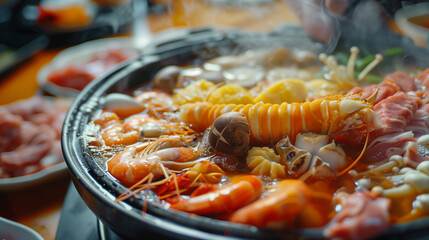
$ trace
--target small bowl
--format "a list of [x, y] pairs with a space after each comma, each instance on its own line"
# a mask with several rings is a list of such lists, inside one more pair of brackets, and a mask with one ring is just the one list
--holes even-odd
[[92, 58], [95, 53], [103, 51], [107, 49], [120, 49], [133, 56], [137, 56], [139, 52], [138, 48], [134, 46], [132, 38], [108, 38], [106, 39], [102, 39], [91, 41], [66, 49], [58, 54], [51, 62], [40, 70], [37, 76], [37, 80], [40, 87], [45, 91], [55, 96], [74, 97], [78, 95], [80, 91], [72, 88], [64, 87], [60, 86], [48, 81], [48, 77], [51, 72], [64, 68], [71, 65], [77, 64], [79, 65], [88, 61]]
[[30, 228], [26, 226], [16, 222], [0, 217], [0, 239], [16, 239], [37, 240], [43, 240], [43, 237], [38, 234], [37, 232]]
[[429, 34], [429, 28], [424, 27], [410, 20], [414, 18], [419, 17], [427, 16], [426, 22], [429, 22], [429, 2], [422, 2], [417, 4], [406, 6], [398, 10], [395, 14], [394, 18], [395, 22], [399, 28], [402, 32], [404, 34], [412, 39], [417, 46], [425, 47], [428, 46]]

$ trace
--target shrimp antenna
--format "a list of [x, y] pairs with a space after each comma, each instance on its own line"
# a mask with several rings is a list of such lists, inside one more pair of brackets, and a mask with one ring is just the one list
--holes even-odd
[[367, 147], [369, 140], [369, 126], [367, 126], [367, 131], [365, 143], [363, 148], [359, 156], [355, 159], [353, 163], [351, 164], [346, 168], [334, 177], [334, 178], [342, 176], [344, 174], [353, 168], [359, 161], [362, 157]]
[[[144, 204], [142, 210], [142, 215], [144, 216], [146, 214], [147, 210], [148, 200], [147, 202], [148, 196], [149, 191], [147, 189], [145, 192]], [[153, 177], [153, 174], [151, 174], [149, 178], [148, 183], [150, 185], [152, 181]]]
[[193, 186], [199, 179], [202, 175], [200, 172], [190, 185], [191, 186]]
[[177, 175], [173, 173], [173, 178], [177, 194], [177, 197], [180, 197], [180, 191], [177, 179]]
[[149, 180], [151, 182], [153, 178], [153, 174], [151, 173], [149, 174], [141, 180], [129, 188], [123, 193], [116, 198], [115, 202], [117, 202], [125, 200], [133, 196], [139, 192], [149, 187], [150, 186], [146, 184], [142, 186], [141, 185], [145, 182]]

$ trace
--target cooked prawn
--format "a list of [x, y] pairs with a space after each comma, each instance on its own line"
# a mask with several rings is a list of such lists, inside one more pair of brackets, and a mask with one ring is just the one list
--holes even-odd
[[123, 127], [124, 131], [128, 132], [133, 131], [139, 131], [141, 127], [145, 124], [149, 123], [166, 124], [167, 124], [167, 121], [163, 120], [159, 120], [152, 117], [150, 117], [142, 115], [138, 115], [128, 119], [123, 123]]
[[[198, 162], [190, 162], [198, 157], [197, 153], [194, 149], [182, 146], [184, 142], [175, 137], [170, 139], [166, 138], [153, 143], [147, 142], [137, 144], [129, 146], [110, 160], [107, 164], [109, 172], [117, 179], [126, 186], [130, 186], [137, 183], [149, 175], [155, 180], [163, 176], [167, 179], [171, 173], [170, 169], [177, 170], [188, 168], [196, 164]], [[161, 149], [164, 143], [168, 143], [169, 148]]]
[[173, 199], [170, 208], [178, 210], [198, 214], [206, 214], [224, 212], [231, 212], [248, 204], [259, 198], [263, 190], [263, 184], [261, 180], [255, 176], [251, 175], [242, 175], [233, 179], [231, 183], [224, 186], [214, 191], [194, 197], [186, 199], [182, 198]]
[[148, 130], [148, 128], [154, 128], [155, 125], [157, 128], [158, 135], [175, 135], [190, 134], [194, 134], [194, 130], [193, 130], [188, 126], [180, 123], [174, 122], [169, 122], [163, 119], [156, 119], [152, 117], [142, 116], [137, 116], [128, 119], [123, 123], [123, 128], [125, 132], [131, 132], [136, 131], [142, 133], [139, 135], [144, 135], [144, 132]]
[[122, 122], [117, 114], [109, 112], [103, 112], [98, 118], [93, 121], [95, 125], [100, 126], [101, 130], [101, 138], [103, 139], [106, 146], [119, 145], [123, 144], [124, 145], [128, 145], [136, 143], [141, 138], [138, 131], [124, 131]]
[[155, 90], [151, 91], [146, 91], [134, 97], [135, 100], [143, 105], [145, 109], [144, 112], [151, 116], [158, 117], [162, 117], [162, 114], [165, 112], [171, 111], [175, 109], [175, 106], [172, 99], [171, 95], [168, 94], [160, 91], [156, 91]]
[[209, 127], [214, 121], [217, 118], [224, 113], [233, 111], [242, 113], [248, 118], [252, 140], [261, 143], [271, 143], [276, 142], [288, 135], [293, 142], [298, 133], [303, 132], [310, 132], [326, 134], [330, 135], [339, 131], [349, 129], [358, 128], [365, 125], [370, 131], [380, 126], [380, 122], [377, 115], [374, 111], [371, 103], [361, 99], [359, 95], [348, 95], [344, 96], [338, 95], [315, 100], [311, 102], [297, 103], [268, 104], [260, 103], [244, 105], [226, 104], [222, 104], [214, 105], [210, 103], [204, 102], [188, 104], [182, 106], [178, 117], [180, 121], [187, 123], [197, 130], [202, 131]]
[[328, 220], [326, 216], [329, 211], [325, 208], [321, 207], [330, 203], [332, 197], [328, 194], [316, 192], [308, 187], [303, 181], [289, 179], [280, 181], [275, 187], [275, 191], [270, 195], [264, 198], [258, 200], [240, 209], [233, 213], [230, 219], [231, 222], [254, 225], [254, 226], [263, 227], [271, 223], [278, 223], [280, 222], [287, 226], [292, 227], [298, 221], [300, 221], [300, 226], [309, 227], [317, 227], [326, 224]]
[[123, 122], [120, 119], [115, 113], [107, 112], [103, 112], [98, 118], [94, 120], [94, 124], [101, 127], [101, 136], [106, 146], [119, 145], [130, 145], [136, 143], [143, 138], [149, 130], [153, 134], [155, 126], [157, 136], [166, 135], [193, 135], [195, 134], [194, 130], [183, 124], [168, 121], [143, 115], [139, 115], [130, 118]]

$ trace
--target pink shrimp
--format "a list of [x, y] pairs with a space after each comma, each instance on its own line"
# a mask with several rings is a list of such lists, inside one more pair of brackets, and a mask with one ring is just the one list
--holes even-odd
[[[148, 142], [138, 144], [129, 146], [110, 160], [107, 164], [109, 172], [122, 183], [127, 186], [133, 185], [144, 179], [150, 175], [154, 180], [164, 176], [168, 178], [170, 174], [170, 169], [176, 170], [180, 170], [194, 166], [198, 162], [192, 161], [198, 157], [198, 153], [191, 148], [183, 147], [175, 147], [184, 144], [180, 141], [169, 140], [170, 148], [161, 149]], [[160, 146], [161, 142], [156, 146]]]
[[105, 112], [98, 117], [98, 118], [93, 121], [95, 125], [101, 126], [101, 138], [103, 139], [106, 146], [119, 145], [123, 144], [124, 145], [128, 145], [136, 143], [141, 138], [138, 131], [130, 131], [126, 132], [123, 128], [122, 123], [117, 114], [109, 112]]
[[384, 231], [388, 228], [390, 219], [389, 209], [391, 205], [391, 200], [380, 196], [374, 192], [356, 192], [345, 199], [345, 201], [342, 205], [342, 209], [327, 227], [324, 231], [325, 236], [330, 239], [354, 239], [358, 240], [371, 239]]
[[106, 146], [119, 145], [130, 145], [136, 143], [143, 138], [148, 136], [151, 137], [158, 137], [162, 135], [193, 135], [194, 131], [186, 125], [146, 116], [142, 115], [138, 115], [130, 118], [123, 122], [120, 119], [117, 114], [109, 112], [105, 112], [98, 117], [98, 118], [94, 120], [94, 124], [101, 126], [101, 136]]
[[128, 119], [124, 122], [123, 127], [124, 131], [128, 132], [131, 131], [139, 131], [140, 128], [145, 124], [150, 123], [154, 123], [165, 124], [168, 122], [164, 120], [159, 120], [151, 117], [145, 116], [142, 115], [142, 116], [137, 115]]
[[242, 175], [233, 179], [231, 183], [224, 186], [214, 191], [194, 197], [186, 199], [182, 198], [176, 198], [169, 201], [173, 203], [170, 208], [191, 213], [200, 214], [206, 214], [224, 212], [231, 212], [250, 203], [259, 198], [263, 190], [263, 184], [261, 180], [255, 176], [251, 175]]
[[175, 108], [171, 95], [160, 91], [153, 90], [151, 91], [146, 91], [134, 97], [134, 98], [137, 102], [142, 103], [145, 109], [144, 112], [151, 116], [159, 117], [159, 118], [163, 116], [162, 114], [165, 112], [171, 111], [175, 109]]
[[331, 195], [327, 194], [316, 192], [308, 187], [303, 181], [297, 180], [283, 180], [276, 185], [274, 193], [264, 198], [258, 200], [238, 210], [231, 216], [230, 221], [233, 222], [252, 225], [260, 227], [265, 227], [270, 223], [282, 223], [287, 226], [291, 227], [299, 221], [299, 226], [308, 227], [317, 227], [322, 226], [328, 222], [327, 216], [330, 209], [325, 207], [330, 205]]

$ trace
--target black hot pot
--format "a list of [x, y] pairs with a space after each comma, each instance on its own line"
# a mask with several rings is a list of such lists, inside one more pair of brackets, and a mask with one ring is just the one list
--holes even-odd
[[[206, 59], [226, 53], [230, 54], [248, 49], [278, 46], [284, 46], [294, 48], [304, 48], [316, 53], [332, 51], [338, 39], [334, 39], [326, 45], [314, 42], [308, 38], [306, 34], [301, 28], [288, 26], [268, 33], [247, 33], [236, 30], [221, 31], [210, 29], [188, 30], [177, 31], [173, 38], [168, 37], [168, 42], [155, 43], [144, 50], [141, 56], [125, 63], [98, 80], [94, 81], [77, 96], [66, 117], [62, 135], [62, 146], [67, 164], [72, 174], [72, 178], [77, 190], [87, 205], [101, 221], [119, 235], [127, 239], [143, 239], [151, 232], [163, 235], [167, 239], [283, 239], [323, 239], [322, 231], [315, 229], [305, 229], [301, 231], [271, 231], [188, 214], [186, 213], [162, 208], [150, 193], [146, 196], [136, 196], [119, 203], [115, 202], [116, 197], [127, 189], [106, 172], [93, 156], [85, 140], [87, 124], [98, 110], [103, 107], [103, 97], [110, 93], [130, 93], [135, 89], [151, 80], [156, 73], [162, 68], [169, 65], [182, 65], [201, 62]], [[391, 227], [380, 239], [416, 239], [428, 237], [429, 218], [410, 223]], [[147, 198], [147, 210], [142, 213], [142, 209], [145, 204]]]

